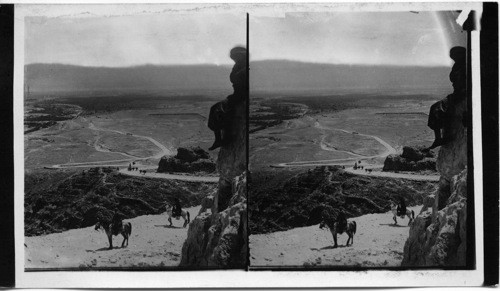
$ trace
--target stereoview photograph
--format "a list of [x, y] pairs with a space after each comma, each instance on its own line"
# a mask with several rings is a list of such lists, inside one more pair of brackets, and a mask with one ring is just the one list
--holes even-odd
[[469, 46], [467, 42], [471, 19], [457, 11], [293, 12], [278, 16], [250, 16], [250, 38], [251, 48], [249, 168], [252, 174], [249, 190], [249, 237], [250, 267], [255, 268], [394, 268], [435, 267], [466, 268], [474, 261], [466, 254], [474, 248], [469, 244], [475, 236], [468, 228], [475, 217], [467, 215], [469, 199], [473, 199], [472, 192], [468, 190], [468, 130], [471, 114], [467, 101], [471, 99]]
[[25, 270], [100, 270], [245, 268], [247, 264], [246, 166], [248, 90], [246, 36], [247, 15], [233, 10], [229, 7], [187, 7], [173, 4], [160, 6], [149, 5], [26, 5], [22, 7], [29, 16], [24, 18], [24, 237]]

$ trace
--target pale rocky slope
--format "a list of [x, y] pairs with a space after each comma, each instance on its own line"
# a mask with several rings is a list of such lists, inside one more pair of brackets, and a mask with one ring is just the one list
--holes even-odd
[[[178, 220], [173, 219], [173, 227], [169, 226], [167, 214], [147, 215], [125, 220], [132, 223], [132, 231], [128, 247], [120, 248], [123, 239], [121, 235], [113, 237], [114, 249], [108, 250], [108, 242], [106, 234], [102, 230], [96, 231], [93, 226], [40, 236], [25, 237], [25, 268], [81, 268], [85, 269], [150, 267], [155, 268], [165, 268], [172, 267], [177, 268], [180, 262], [182, 245], [187, 237], [187, 228], [182, 228], [183, 222], [182, 218]], [[200, 206], [187, 209], [193, 219], [199, 211]]]
[[[408, 218], [402, 219], [398, 218], [398, 225], [394, 225], [392, 212], [378, 214], [370, 214], [352, 218], [357, 224], [357, 231], [354, 237], [354, 245], [344, 247], [348, 237], [345, 233], [338, 236], [339, 247], [334, 249], [332, 235], [327, 229], [321, 230], [318, 225], [296, 228], [286, 231], [267, 234], [251, 235], [249, 239], [250, 245], [250, 263], [252, 267], [273, 267], [280, 266], [291, 267], [295, 266], [306, 267], [348, 266], [377, 267], [399, 267], [403, 256], [403, 247], [409, 233]], [[408, 207], [418, 213], [422, 206]]]

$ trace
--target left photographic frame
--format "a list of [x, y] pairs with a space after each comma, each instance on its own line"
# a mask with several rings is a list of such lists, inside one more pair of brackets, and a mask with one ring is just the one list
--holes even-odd
[[247, 14], [236, 5], [191, 4], [133, 5], [16, 5], [15, 115], [17, 248], [16, 255], [23, 263], [22, 272], [55, 271], [146, 271], [169, 270], [245, 269], [247, 265], [246, 200], [248, 77], [247, 52]]

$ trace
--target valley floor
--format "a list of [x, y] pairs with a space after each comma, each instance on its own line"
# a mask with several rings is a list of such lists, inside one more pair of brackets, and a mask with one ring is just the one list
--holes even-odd
[[[277, 232], [266, 234], [250, 235], [249, 239], [250, 253], [250, 266], [255, 267], [268, 267], [285, 266], [294, 267], [315, 266], [319, 267], [330, 266], [377, 267], [395, 267], [400, 266], [403, 256], [404, 244], [409, 235], [408, 217], [404, 219], [398, 218], [398, 225], [394, 225], [392, 212], [378, 214], [370, 214], [350, 219], [357, 222], [357, 231], [354, 237], [354, 244], [348, 247], [344, 246], [347, 240], [347, 234], [338, 235], [338, 248], [333, 249], [333, 237], [328, 229], [319, 229], [319, 225], [297, 228], [282, 232]], [[409, 207], [417, 216], [422, 206]]]
[[[132, 231], [128, 247], [120, 248], [123, 239], [121, 235], [113, 237], [114, 249], [108, 250], [108, 240], [103, 230], [95, 231], [94, 226], [41, 236], [25, 237], [25, 269], [79, 268], [95, 268], [162, 267], [168, 268], [178, 266], [180, 262], [182, 246], [187, 237], [188, 227], [183, 228], [183, 219], [178, 220], [172, 219], [173, 227], [169, 226], [167, 214], [159, 215], [146, 215], [123, 221], [132, 223]], [[199, 213], [200, 206], [186, 209], [191, 213], [191, 220]]]

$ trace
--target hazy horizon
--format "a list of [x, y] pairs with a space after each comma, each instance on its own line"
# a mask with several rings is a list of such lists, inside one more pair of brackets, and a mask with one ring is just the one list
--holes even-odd
[[[233, 63], [229, 56], [230, 50], [236, 46], [246, 46], [246, 15], [242, 13], [168, 13], [129, 15], [107, 17], [103, 16], [95, 17], [25, 17], [25, 64], [46, 63], [59, 63], [84, 66], [126, 67], [144, 64], [206, 64], [229, 65]], [[87, 6], [88, 14], [100, 7], [96, 6]]]

